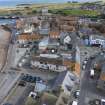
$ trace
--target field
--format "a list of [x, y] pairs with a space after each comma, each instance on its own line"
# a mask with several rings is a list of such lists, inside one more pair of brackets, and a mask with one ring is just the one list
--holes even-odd
[[62, 14], [67, 15], [71, 15], [84, 16], [82, 15], [89, 16], [97, 16], [99, 13], [97, 11], [85, 10], [74, 9], [72, 10], [61, 10], [57, 12], [59, 13], [60, 12]]

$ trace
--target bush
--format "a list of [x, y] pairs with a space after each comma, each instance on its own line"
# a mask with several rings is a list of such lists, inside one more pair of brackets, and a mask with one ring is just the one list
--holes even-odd
[[32, 10], [32, 13], [35, 14], [38, 12], [36, 10]]

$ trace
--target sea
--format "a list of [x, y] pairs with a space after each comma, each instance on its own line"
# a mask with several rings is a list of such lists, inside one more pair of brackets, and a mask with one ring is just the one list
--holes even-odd
[[[16, 5], [23, 4], [32, 4], [45, 3], [46, 4], [47, 3], [63, 3], [68, 1], [66, 0], [0, 0], [0, 8], [9, 8], [16, 7]], [[0, 25], [11, 24], [13, 24], [15, 20], [13, 19], [0, 19]], [[54, 1], [55, 1], [56, 2], [54, 2]]]
[[[67, 3], [69, 1], [81, 1], [79, 2], [85, 1], [83, 0], [0, 0], [0, 8], [9, 8], [16, 7], [16, 5], [23, 4], [37, 4], [42, 3], [40, 4], [45, 3], [43, 4], [50, 3]], [[0, 25], [3, 24], [15, 23], [14, 22], [14, 20], [8, 19], [2, 19], [4, 20], [0, 19]], [[93, 1], [95, 0], [84, 0], [86, 1]]]
[[63, 3], [69, 1], [67, 0], [0, 0], [0, 7], [13, 7], [19, 4], [32, 4], [45, 3], [45, 4], [48, 3]]
[[[18, 4], [32, 4], [43, 3], [47, 4], [45, 3], [65, 3], [69, 1], [75, 1], [84, 2], [84, 0], [0, 0], [0, 7], [13, 7], [17, 5]], [[98, 1], [96, 0], [85, 0], [85, 2], [90, 1], [90, 2], [94, 1]]]

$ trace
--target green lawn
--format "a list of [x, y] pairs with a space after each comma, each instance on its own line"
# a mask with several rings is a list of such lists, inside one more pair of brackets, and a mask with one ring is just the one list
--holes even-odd
[[[89, 16], [96, 16], [100, 14], [96, 11], [86, 10], [72, 9], [74, 10], [58, 10], [58, 11], [56, 10], [55, 9], [56, 13], [60, 14], [58, 13], [66, 15], [71, 15], [84, 16], [82, 15]], [[52, 11], [53, 11], [53, 10], [52, 9]]]

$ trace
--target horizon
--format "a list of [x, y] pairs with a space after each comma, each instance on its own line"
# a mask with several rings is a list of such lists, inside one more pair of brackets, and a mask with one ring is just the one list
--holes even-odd
[[21, 2], [19, 3], [25, 2], [23, 3], [27, 2], [25, 3], [32, 3], [30, 2], [34, 3], [32, 2], [39, 3], [65, 3], [69, 1], [70, 1], [73, 2], [71, 1], [84, 2], [90, 2], [101, 1], [105, 1], [103, 0], [84, 0], [86, 1], [82, 0], [61, 0], [63, 1], [59, 0], [55, 1], [57, 0], [21, 0], [23, 1], [19, 0], [0, 0], [0, 2], [19, 2], [17, 3]]
[[63, 1], [59, 0], [0, 0], [0, 7], [3, 8], [3, 7], [6, 8], [10, 7], [14, 7], [19, 4], [45, 4], [50, 3], [48, 4], [53, 3], [67, 3], [69, 1], [77, 1], [81, 3], [82, 2], [91, 2], [100, 1], [98, 0], [61, 0]]

